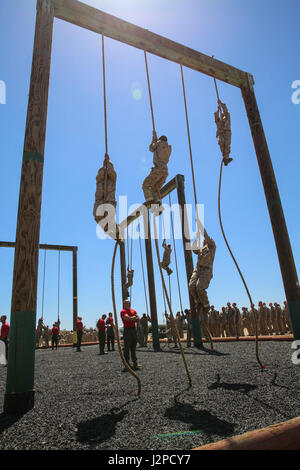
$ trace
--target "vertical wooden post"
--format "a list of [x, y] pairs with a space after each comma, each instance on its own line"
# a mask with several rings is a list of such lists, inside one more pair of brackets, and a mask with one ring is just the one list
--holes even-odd
[[300, 340], [300, 291], [298, 278], [291, 246], [276, 180], [263, 127], [255, 95], [253, 77], [248, 73], [248, 86], [242, 89], [242, 94], [244, 101], [254, 144], [269, 213], [281, 271], [294, 336], [296, 340]]
[[4, 403], [4, 411], [10, 413], [24, 412], [34, 407], [34, 370], [36, 311], [40, 224], [43, 169], [46, 127], [52, 40], [54, 13], [51, 0], [38, 0], [32, 68], [25, 137], [19, 199], [13, 281], [11, 312], [11, 326], [6, 391]]
[[[151, 231], [149, 217], [149, 209], [147, 212], [147, 226], [148, 226], [147, 230], [148, 231], [144, 230], [145, 236], [145, 247], [147, 267], [148, 282], [149, 294], [149, 298], [151, 319], [152, 333], [152, 339], [153, 347], [154, 351], [160, 351], [160, 347], [158, 331], [157, 306], [156, 301], [156, 297], [155, 284], [153, 263], [152, 248]], [[145, 227], [145, 220], [144, 225]]]
[[120, 243], [120, 258], [121, 276], [122, 298], [123, 302], [127, 299], [125, 287], [126, 281], [126, 262], [125, 247], [125, 243], [123, 239]]
[[[186, 199], [185, 200], [184, 181], [184, 175], [177, 175], [176, 179], [178, 202], [180, 206], [181, 212], [181, 222], [182, 236], [184, 255], [185, 258], [186, 274], [188, 290], [189, 293], [189, 281], [192, 275], [193, 271], [193, 262], [192, 251], [187, 249], [186, 246], [190, 242], [188, 222], [185, 209]], [[196, 309], [195, 303], [193, 297], [189, 294], [190, 307], [192, 315], [192, 323], [194, 342], [194, 347], [202, 347], [203, 345], [202, 339], [200, 319]]]
[[78, 291], [77, 270], [77, 248], [74, 248], [73, 251], [73, 347], [75, 347], [77, 343], [77, 336], [76, 329], [78, 313]]

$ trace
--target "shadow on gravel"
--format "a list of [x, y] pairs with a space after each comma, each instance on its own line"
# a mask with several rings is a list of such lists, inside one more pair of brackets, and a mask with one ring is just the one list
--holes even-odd
[[245, 383], [231, 383], [221, 382], [220, 380], [220, 376], [221, 375], [217, 374], [217, 381], [208, 387], [209, 390], [214, 390], [218, 388], [222, 388], [228, 390], [236, 391], [241, 393], [244, 394], [248, 394], [249, 392], [258, 388], [257, 385], [253, 385]]
[[13, 425], [20, 419], [24, 416], [24, 414], [12, 415], [7, 414], [5, 413], [1, 413], [0, 416], [0, 435], [7, 429]]
[[79, 423], [77, 426], [77, 441], [84, 443], [88, 443], [92, 447], [93, 447], [109, 439], [115, 435], [118, 422], [122, 421], [124, 417], [128, 414], [128, 410], [122, 410], [122, 408], [137, 400], [138, 399], [134, 399], [117, 408], [112, 408], [109, 413], [103, 415], [97, 418], [83, 422]]
[[[188, 348], [184, 348], [184, 354], [187, 355], [196, 355], [201, 356], [205, 355], [222, 356], [228, 356], [231, 354], [229, 353], [222, 353], [218, 351], [209, 349], [204, 347], [195, 350], [191, 350]], [[160, 352], [180, 355], [181, 353], [179, 347], [177, 348], [172, 347], [170, 348], [161, 348]], [[137, 352], [146, 353], [158, 353], [152, 349], [148, 349], [142, 348], [137, 350], [139, 351]]]
[[171, 420], [181, 421], [190, 425], [190, 430], [201, 430], [210, 437], [210, 436], [215, 435], [223, 437], [226, 437], [233, 434], [235, 425], [227, 421], [218, 418], [206, 410], [196, 410], [191, 404], [185, 403], [181, 403], [175, 395], [174, 400], [174, 405], [166, 410], [164, 416]]

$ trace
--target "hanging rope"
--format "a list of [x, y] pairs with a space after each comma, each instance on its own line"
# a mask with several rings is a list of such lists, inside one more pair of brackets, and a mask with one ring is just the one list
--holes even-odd
[[[177, 257], [175, 241], [174, 230], [173, 219], [172, 215], [172, 211], [170, 212], [171, 224], [172, 236], [174, 249], [175, 261], [176, 272], [178, 289], [179, 299], [180, 303], [181, 313], [183, 314], [182, 300], [181, 293], [179, 278], [179, 273], [178, 268]], [[169, 195], [169, 205], [171, 209], [171, 205], [172, 207], [170, 192]]]
[[113, 306], [115, 325], [115, 330], [120, 357], [123, 363], [125, 368], [134, 376], [137, 381], [138, 389], [137, 394], [140, 398], [141, 392], [141, 382], [139, 377], [131, 368], [124, 357], [120, 342], [118, 322], [115, 296], [114, 281], [114, 271], [115, 261], [117, 249], [119, 243], [118, 239], [115, 244], [113, 255], [111, 271], [111, 287]]
[[[131, 239], [130, 243], [131, 245], [130, 262], [130, 270], [132, 270], [132, 257], [133, 241], [133, 223], [131, 226]], [[132, 300], [132, 286], [130, 286], [130, 303]]]
[[232, 252], [226, 237], [223, 226], [221, 214], [221, 190], [222, 176], [223, 164], [224, 162], [222, 158], [220, 169], [219, 179], [218, 200], [218, 212], [220, 225], [223, 237], [229, 252], [232, 258], [241, 278], [247, 293], [250, 302], [251, 308], [251, 312], [254, 318], [255, 326], [255, 333], [256, 341], [255, 339], [256, 351], [256, 358], [262, 370], [266, 367], [262, 363], [259, 357], [258, 344], [258, 333], [257, 316], [249, 289], [244, 278], [237, 262]]
[[157, 233], [156, 224], [156, 218], [154, 215], [153, 219], [154, 231], [154, 235], [156, 251], [158, 264], [164, 291], [165, 292], [165, 296], [167, 301], [170, 314], [170, 318], [171, 324], [176, 333], [176, 335], [179, 345], [186, 372], [189, 384], [190, 387], [192, 383], [190, 374], [185, 357], [178, 330], [177, 327], [176, 322], [175, 322], [169, 297], [167, 291], [164, 279], [162, 269], [160, 265], [160, 260], [159, 249]]
[[59, 317], [60, 309], [60, 249], [58, 252], [58, 318], [57, 322], [61, 321], [60, 320], [60, 315]]
[[102, 58], [103, 78], [103, 87], [104, 107], [104, 115], [105, 135], [105, 154], [108, 154], [108, 147], [107, 128], [107, 114], [106, 95], [106, 84], [105, 65], [105, 60], [104, 41], [104, 37], [102, 34]]
[[200, 228], [198, 210], [197, 200], [196, 185], [195, 180], [194, 167], [192, 151], [190, 132], [188, 114], [187, 103], [186, 96], [184, 79], [183, 68], [182, 64], [180, 64], [181, 72], [182, 84], [184, 101], [186, 120], [187, 130], [189, 149], [191, 167], [193, 186], [194, 198], [196, 214], [196, 219], [198, 234], [198, 239], [199, 237]]
[[44, 263], [43, 276], [43, 280], [42, 297], [42, 320], [44, 317], [44, 297], [45, 285], [45, 281], [46, 265], [46, 248], [44, 251]]
[[142, 252], [141, 239], [140, 228], [141, 230], [141, 226], [140, 224], [139, 231], [139, 242], [141, 261], [142, 270], [143, 280], [144, 290], [145, 300], [147, 315], [148, 317], [149, 313], [148, 304], [147, 295], [145, 278], [144, 269], [144, 265]]
[[104, 192], [104, 200], [106, 200], [107, 194], [107, 180], [108, 176], [107, 171], [107, 163], [106, 156], [108, 156], [108, 147], [107, 126], [107, 114], [106, 93], [106, 85], [105, 64], [105, 60], [104, 41], [104, 37], [102, 34], [102, 58], [103, 80], [103, 87], [104, 109], [104, 115], [105, 137], [105, 167], [106, 171], [105, 171]]
[[144, 52], [145, 62], [147, 79], [148, 87], [149, 97], [151, 112], [152, 121], [153, 133], [156, 133], [155, 127], [154, 116], [152, 100], [152, 96], [151, 91], [149, 74], [147, 58], [147, 54], [145, 50]]

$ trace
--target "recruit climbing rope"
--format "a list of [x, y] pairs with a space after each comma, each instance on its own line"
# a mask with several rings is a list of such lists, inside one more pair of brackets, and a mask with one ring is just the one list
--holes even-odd
[[192, 384], [191, 377], [187, 363], [185, 357], [182, 345], [177, 327], [173, 314], [171, 305], [170, 301], [166, 287], [162, 270], [160, 263], [160, 260], [159, 249], [157, 232], [156, 223], [156, 218], [154, 215], [153, 219], [154, 231], [154, 235], [156, 251], [158, 264], [162, 282], [163, 288], [167, 302], [170, 314], [170, 319], [172, 327], [175, 330], [177, 339], [179, 344], [180, 350], [187, 376], [190, 387]]
[[[236, 260], [230, 247], [224, 231], [221, 214], [221, 193], [222, 173], [224, 162], [224, 158], [222, 158], [220, 169], [219, 177], [218, 196], [218, 213], [221, 230], [225, 243], [232, 258], [240, 276], [246, 291], [250, 304], [251, 308], [251, 312], [253, 316], [255, 325], [255, 331], [256, 359], [262, 370], [266, 367], [262, 363], [259, 356], [258, 343], [258, 331], [257, 316], [252, 299], [251, 295], [244, 277]], [[214, 77], [214, 79], [216, 92], [218, 101], [220, 101], [219, 96], [216, 80]]]
[[111, 290], [112, 294], [113, 306], [115, 325], [115, 331], [120, 357], [123, 363], [125, 368], [134, 376], [137, 381], [138, 389], [137, 394], [140, 398], [141, 392], [141, 382], [139, 377], [131, 368], [127, 362], [125, 358], [121, 347], [119, 333], [117, 314], [115, 294], [114, 281], [114, 270], [116, 254], [118, 245], [120, 241], [121, 240], [117, 239], [114, 249], [111, 270]]

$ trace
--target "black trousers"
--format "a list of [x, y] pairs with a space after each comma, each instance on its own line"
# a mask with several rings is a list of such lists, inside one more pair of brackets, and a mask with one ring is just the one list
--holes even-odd
[[5, 342], [5, 349], [6, 359], [8, 362], [8, 340], [6, 337], [5, 339], [3, 339], [4, 344]]
[[83, 333], [82, 331], [77, 331], [77, 351], [80, 350], [81, 346], [81, 344]]
[[99, 344], [100, 350], [100, 354], [103, 354], [104, 353], [105, 343], [105, 331], [99, 331], [98, 334]]
[[127, 363], [129, 362], [129, 355], [131, 355], [131, 359], [133, 363], [137, 362], [136, 354], [137, 336], [136, 328], [134, 327], [124, 327], [124, 332], [123, 336], [124, 342], [124, 356]]
[[53, 351], [55, 345], [56, 349], [58, 348], [58, 341], [59, 343], [58, 336], [56, 335], [52, 335], [51, 341], [52, 345], [52, 349]]
[[114, 350], [115, 338], [114, 331], [110, 331], [108, 328], [107, 335], [107, 349], [110, 350], [110, 349]]

